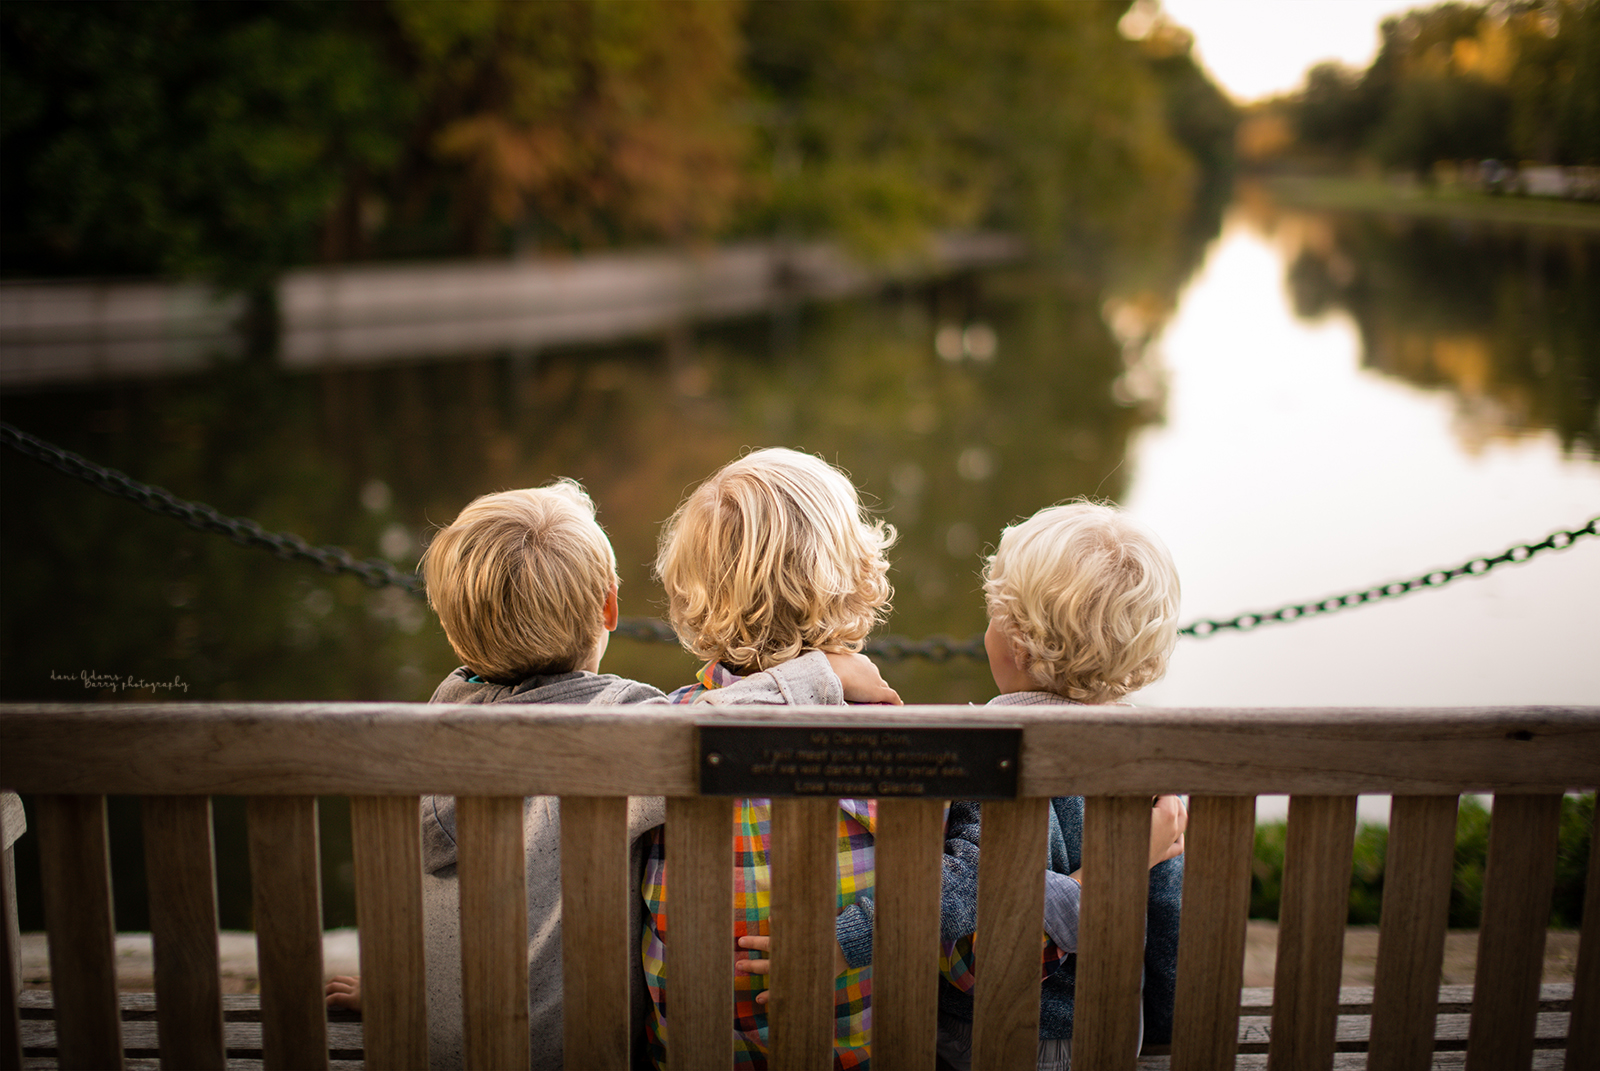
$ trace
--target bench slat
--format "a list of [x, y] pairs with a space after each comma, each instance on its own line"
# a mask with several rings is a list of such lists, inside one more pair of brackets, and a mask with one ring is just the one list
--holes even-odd
[[1371, 1071], [1426, 1071], [1431, 1062], [1453, 868], [1458, 796], [1397, 796], [1392, 799], [1371, 1025], [1373, 1037]]
[[1235, 1056], [1247, 928], [1256, 804], [1255, 797], [1196, 796], [1191, 799], [1184, 865], [1184, 883], [1171, 1065], [1175, 1071], [1188, 1071], [1231, 1066]]
[[121, 1067], [122, 1054], [114, 950], [114, 939], [105, 797], [44, 795], [36, 798], [41, 874], [52, 981], [60, 993], [55, 1012], [63, 1034], [61, 1066], [67, 1068]]
[[1600, 1067], [1600, 815], [1595, 815], [1592, 828], [1579, 950], [1575, 972], [1572, 1011], [1573, 1028], [1569, 1036], [1567, 1052], [1569, 1068]]
[[982, 804], [977, 929], [974, 946], [976, 979], [973, 1036], [973, 1066], [1015, 1071], [1036, 1067], [1040, 1006], [1039, 991], [1045, 869], [1048, 849], [1048, 799], [1035, 798], [1010, 801], [987, 801]]
[[945, 806], [942, 801], [887, 799], [878, 801], [875, 846], [875, 930], [873, 940], [873, 1063], [881, 1071], [932, 1071], [936, 1062], [936, 1046], [941, 870]]
[[366, 1056], [374, 1067], [427, 1070], [428, 1062], [428, 1033], [421, 884], [420, 799], [412, 796], [378, 797], [357, 796], [350, 799], [356, 905], [361, 938], [362, 1015], [366, 1030]]
[[831, 1065], [835, 1030], [834, 999], [834, 954], [837, 890], [837, 801], [832, 799], [773, 799], [771, 817], [771, 890], [772, 966], [769, 1012], [771, 1065], [776, 1071], [806, 1071]]
[[1475, 1000], [1468, 1048], [1469, 1062], [1479, 1067], [1525, 1067], [1531, 1055], [1546, 932], [1552, 902], [1561, 802], [1561, 795], [1500, 795], [1496, 796], [1492, 807], [1475, 980]]
[[637, 890], [630, 890], [627, 797], [567, 797], [560, 800], [561, 838], [563, 1002], [563, 1052], [565, 1065], [577, 1068], [628, 1067], [630, 1062], [631, 992], [630, 958], [637, 955], [637, 935], [629, 935], [630, 895], [637, 898]]
[[1329, 1066], [1333, 1054], [1345, 925], [1347, 918], [1357, 800], [1355, 796], [1294, 796], [1290, 800], [1282, 889], [1269, 1066], [1273, 1071], [1306, 1071]]
[[460, 891], [463, 1016], [463, 1060], [468, 1071], [528, 1068], [531, 1056], [528, 1011], [527, 925], [522, 797], [461, 797], [457, 797], [458, 875]]
[[727, 951], [733, 928], [733, 888], [732, 803], [724, 797], [672, 797], [666, 803], [665, 848], [669, 880], [667, 973], [670, 987], [670, 1009], [667, 1026], [669, 1064], [676, 1068], [730, 1069], [733, 1061], [733, 972]]
[[248, 840], [261, 992], [264, 1061], [270, 1069], [326, 1068], [328, 1059], [324, 1000], [317, 804], [314, 796], [260, 796], [247, 799]]
[[225, 1068], [211, 798], [203, 796], [148, 796], [141, 801], [158, 1014], [162, 1067], [171, 1071], [196, 1071]]
[[23, 831], [25, 819], [20, 799], [15, 793], [0, 792], [0, 1071], [10, 1071], [21, 1068], [20, 1010], [18, 1000], [20, 985], [20, 937], [16, 912], [16, 883], [13, 845]]
[[1141, 985], [1150, 866], [1151, 800], [1149, 796], [1092, 797], [1086, 800], [1083, 845], [1083, 890], [1074, 1018], [1074, 1061], [1089, 1067], [1132, 1068], [1139, 1050]]

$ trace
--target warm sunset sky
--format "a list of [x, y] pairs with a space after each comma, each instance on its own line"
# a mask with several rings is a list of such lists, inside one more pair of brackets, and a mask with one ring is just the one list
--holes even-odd
[[1297, 88], [1310, 66], [1331, 58], [1361, 69], [1377, 54], [1380, 21], [1386, 16], [1430, 4], [1420, 0], [1159, 0], [1169, 19], [1195, 33], [1197, 57], [1223, 89], [1240, 103]]

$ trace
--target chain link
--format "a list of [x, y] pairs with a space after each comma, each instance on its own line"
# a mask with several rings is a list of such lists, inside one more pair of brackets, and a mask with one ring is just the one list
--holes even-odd
[[1538, 543], [1514, 545], [1493, 556], [1474, 558], [1450, 569], [1436, 569], [1410, 579], [1394, 581], [1355, 591], [1303, 603], [1290, 604], [1272, 611], [1248, 612], [1223, 620], [1202, 619], [1182, 627], [1178, 634], [1202, 638], [1226, 630], [1249, 631], [1262, 625], [1295, 621], [1352, 608], [1426, 589], [1437, 589], [1460, 578], [1483, 576], [1500, 565], [1525, 562], [1544, 551], [1568, 549], [1584, 536], [1595, 536], [1600, 529], [1600, 517], [1594, 517], [1577, 530], [1554, 532]]
[[253, 520], [225, 516], [210, 506], [182, 500], [161, 488], [139, 482], [118, 471], [94, 464], [78, 455], [38, 439], [0, 421], [0, 442], [58, 471], [84, 481], [107, 493], [133, 502], [152, 512], [178, 519], [193, 529], [227, 536], [240, 545], [272, 551], [281, 559], [307, 561], [331, 574], [344, 573], [360, 576], [370, 587], [395, 586], [417, 595], [422, 594], [422, 582], [415, 574], [402, 573], [391, 564], [379, 559], [356, 560], [346, 549], [333, 546], [313, 547], [296, 534], [269, 532]]
[[[422, 580], [380, 559], [357, 560], [344, 549], [333, 546], [313, 547], [296, 534], [268, 532], [252, 520], [224, 516], [210, 506], [181, 500], [166, 490], [137, 481], [120, 472], [100, 466], [0, 421], [0, 442], [61, 472], [159, 514], [176, 518], [196, 530], [226, 535], [238, 544], [273, 551], [280, 559], [308, 561], [329, 573], [356, 574], [372, 587], [395, 586], [419, 596], [423, 594]], [[1303, 603], [1290, 604], [1271, 611], [1247, 612], [1225, 620], [1202, 619], [1181, 627], [1178, 635], [1202, 638], [1227, 630], [1247, 632], [1263, 625], [1301, 620], [1445, 585], [1464, 577], [1483, 576], [1500, 565], [1526, 562], [1543, 551], [1567, 549], [1584, 537], [1600, 534], [1599, 515], [1578, 529], [1553, 532], [1540, 542], [1514, 545], [1495, 555], [1475, 558], [1452, 568], [1432, 570], [1419, 576]], [[980, 661], [987, 659], [981, 632], [961, 642], [941, 635], [917, 641], [891, 634], [868, 640], [865, 652], [884, 661], [897, 662], [916, 657], [939, 664], [958, 658]], [[666, 622], [649, 618], [622, 618], [617, 625], [616, 635], [646, 642], [678, 643], [677, 636]]]

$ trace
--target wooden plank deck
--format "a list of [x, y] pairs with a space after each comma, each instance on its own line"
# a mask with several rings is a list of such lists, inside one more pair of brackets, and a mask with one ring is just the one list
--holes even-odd
[[[259, 1000], [255, 995], [227, 995], [222, 998], [227, 1067], [231, 1071], [251, 1071], [262, 1066], [262, 1018]], [[1540, 986], [1532, 1068], [1563, 1068], [1573, 986], [1562, 982]], [[1335, 1068], [1365, 1068], [1373, 994], [1372, 987], [1343, 987], [1338, 991]], [[1471, 1006], [1472, 986], [1448, 986], [1440, 988], [1437, 1040], [1430, 1067], [1441, 1070], [1464, 1068]], [[159, 1068], [155, 993], [129, 992], [120, 995], [122, 1037], [128, 1069]], [[52, 994], [47, 990], [28, 990], [20, 998], [25, 1069], [56, 1068], [58, 1059]], [[1237, 1071], [1265, 1068], [1267, 1045], [1271, 1035], [1272, 988], [1254, 987], [1243, 989], [1239, 1010]], [[329, 1067], [336, 1071], [354, 1071], [365, 1066], [361, 1018], [354, 1013], [332, 1010], [327, 1015]], [[1138, 1058], [1140, 1071], [1167, 1071], [1171, 1057], [1157, 1050]]]

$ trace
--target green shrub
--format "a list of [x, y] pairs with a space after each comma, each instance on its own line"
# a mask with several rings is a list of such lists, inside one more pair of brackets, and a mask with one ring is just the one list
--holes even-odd
[[[1553, 901], [1549, 924], [1555, 928], [1573, 929], [1580, 926], [1594, 822], [1595, 793], [1563, 798]], [[1448, 924], [1451, 928], [1477, 928], [1481, 917], [1490, 820], [1490, 813], [1478, 796], [1462, 796], [1458, 813]], [[1355, 836], [1347, 923], [1354, 925], [1373, 925], [1380, 921], [1387, 838], [1387, 826], [1361, 822]], [[1259, 824], [1255, 832], [1250, 901], [1250, 918], [1275, 920], [1279, 917], [1287, 823], [1279, 821]]]

